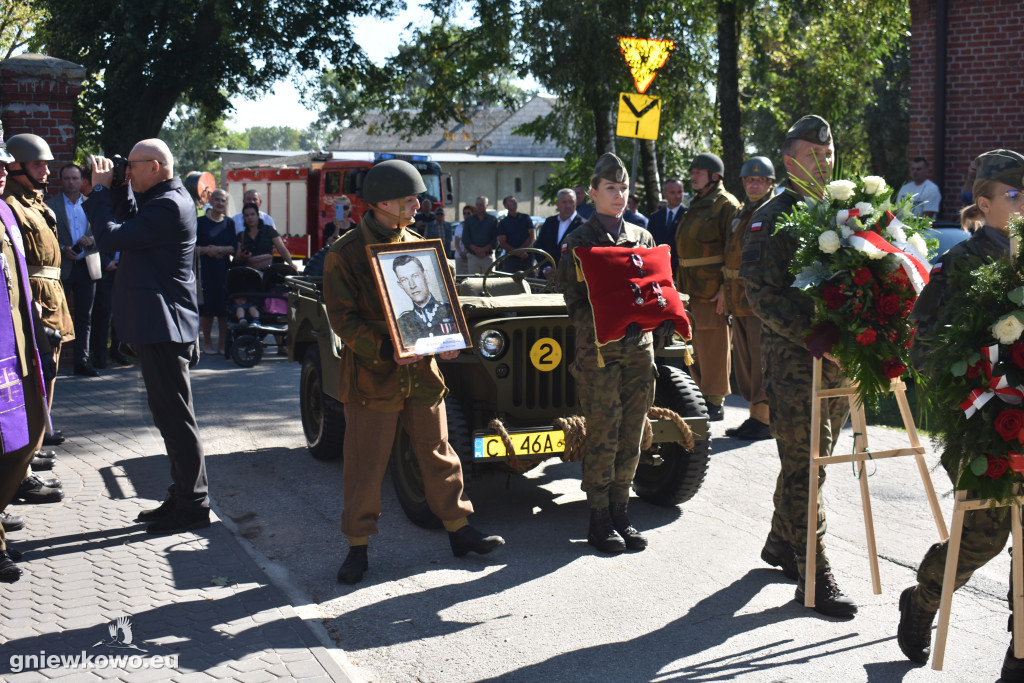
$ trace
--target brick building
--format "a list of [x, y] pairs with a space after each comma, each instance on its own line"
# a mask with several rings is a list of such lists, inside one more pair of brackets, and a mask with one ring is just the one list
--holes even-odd
[[1024, 14], [1020, 3], [1003, 0], [910, 0], [912, 34], [909, 157], [925, 156], [931, 164], [932, 178], [942, 189], [943, 197], [940, 218], [955, 219], [961, 207], [960, 193], [971, 159], [983, 152], [997, 148], [1006, 148], [1024, 152], [1024, 82], [1021, 76], [1024, 50]]

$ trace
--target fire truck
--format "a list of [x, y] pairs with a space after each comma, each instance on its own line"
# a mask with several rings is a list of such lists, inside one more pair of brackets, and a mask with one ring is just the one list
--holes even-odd
[[326, 224], [340, 218], [340, 211], [336, 208], [337, 200], [344, 194], [352, 204], [352, 220], [359, 221], [367, 207], [361, 198], [362, 182], [366, 172], [376, 163], [389, 159], [403, 159], [417, 168], [427, 189], [426, 196], [437, 206], [451, 205], [452, 201], [451, 176], [442, 172], [440, 165], [423, 155], [381, 154], [354, 152], [318, 152], [298, 156], [267, 159], [256, 162], [239, 162], [228, 165], [225, 186], [230, 198], [231, 214], [241, 211], [245, 191], [252, 189], [259, 191], [262, 202], [261, 209], [274, 219], [276, 228], [293, 257], [307, 258], [321, 248], [323, 229]]

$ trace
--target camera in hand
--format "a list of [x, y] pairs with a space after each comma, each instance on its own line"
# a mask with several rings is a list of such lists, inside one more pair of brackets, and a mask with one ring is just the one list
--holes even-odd
[[126, 170], [128, 166], [128, 160], [117, 155], [111, 158], [113, 175], [112, 180], [112, 186], [117, 187], [125, 184], [126, 178]]
[[74, 253], [79, 255], [83, 253], [84, 249], [81, 244], [75, 243], [71, 248], [71, 249]]

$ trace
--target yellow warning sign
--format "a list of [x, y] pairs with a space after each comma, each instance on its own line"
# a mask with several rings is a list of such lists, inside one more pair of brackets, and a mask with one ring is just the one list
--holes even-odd
[[659, 69], [665, 64], [673, 49], [675, 42], [668, 40], [648, 39], [632, 37], [618, 37], [620, 49], [630, 69], [638, 93], [645, 93], [655, 77]]
[[616, 134], [619, 136], [653, 140], [657, 139], [660, 121], [660, 98], [632, 93], [620, 93]]

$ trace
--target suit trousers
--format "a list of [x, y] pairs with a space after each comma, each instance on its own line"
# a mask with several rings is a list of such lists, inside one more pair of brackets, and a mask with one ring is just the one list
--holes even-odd
[[93, 307], [98, 282], [91, 280], [84, 258], [73, 262], [70, 271], [70, 277], [63, 283], [66, 292], [71, 291], [74, 313], [73, 317], [75, 337], [73, 347], [73, 358], [74, 366], [78, 367], [89, 364], [90, 340]]
[[493, 252], [485, 257], [478, 257], [470, 251], [467, 256], [467, 274], [484, 274], [493, 262]]
[[[23, 389], [29, 429], [29, 441], [26, 446], [11, 452], [4, 451], [0, 459], [0, 510], [6, 507], [12, 500], [18, 488], [26, 476], [26, 472], [34, 454], [41, 448], [46, 426], [46, 403], [34, 377], [30, 375], [23, 378]], [[0, 550], [6, 549], [4, 529], [0, 523]]]
[[443, 522], [455, 521], [473, 513], [473, 506], [465, 494], [461, 461], [448, 441], [446, 410], [443, 400], [431, 407], [417, 407], [407, 401], [400, 412], [384, 412], [349, 403], [344, 406], [346, 425], [344, 442], [343, 492], [344, 500], [341, 527], [344, 534], [351, 537], [363, 537], [378, 533], [377, 522], [381, 513], [381, 489], [393, 446], [396, 428], [399, 418], [410, 437], [412, 449], [421, 470], [426, 499], [431, 511]]
[[171, 467], [172, 484], [168, 489], [178, 510], [188, 513], [209, 509], [208, 483], [203, 449], [193, 407], [189, 370], [195, 343], [167, 342], [134, 345], [147, 391], [147, 398], [154, 422], [162, 437]]
[[104, 364], [108, 351], [108, 339], [110, 349], [116, 350], [119, 345], [116, 330], [112, 329], [111, 320], [111, 310], [112, 292], [116, 275], [116, 271], [104, 271], [102, 279], [96, 283], [97, 287], [93, 305], [92, 326], [89, 343], [91, 355], [96, 363]]
[[691, 302], [689, 309], [693, 325], [693, 343], [695, 363], [691, 368], [692, 375], [705, 397], [724, 397], [730, 394], [729, 378], [730, 374], [730, 329], [724, 316], [716, 312], [716, 303]]
[[733, 342], [732, 359], [736, 382], [740, 394], [750, 405], [752, 416], [756, 411], [754, 405], [764, 404], [763, 410], [767, 410], [767, 397], [763, 387], [763, 375], [761, 351], [761, 339], [762, 321], [755, 316], [732, 316], [732, 338]]

